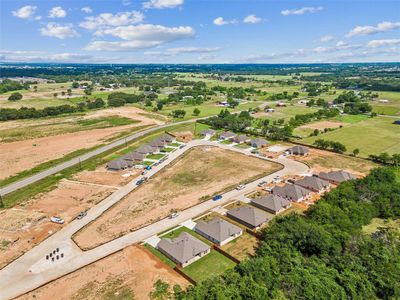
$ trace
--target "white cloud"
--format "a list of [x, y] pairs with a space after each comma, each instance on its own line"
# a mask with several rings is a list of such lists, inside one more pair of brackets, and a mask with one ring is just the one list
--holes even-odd
[[[41, 55], [33, 53], [28, 53], [23, 54], [24, 51], [5, 51], [8, 52], [15, 52], [13, 53], [5, 53], [5, 55], [0, 54], [0, 60], [10, 62], [52, 62], [65, 63], [88, 62], [92, 63], [97, 62], [107, 62], [114, 61], [119, 58], [107, 57], [95, 57], [91, 55], [86, 54], [74, 53], [58, 53], [54, 54], [50, 53], [41, 53]], [[4, 53], [1, 50], [0, 53]]]
[[165, 51], [166, 52], [156, 51], [148, 51], [144, 52], [145, 55], [154, 56], [172, 56], [180, 54], [200, 54], [211, 53], [219, 51], [221, 49], [218, 47], [207, 48], [197, 47], [179, 47], [175, 48], [170, 48]]
[[148, 9], [154, 8], [157, 9], [172, 8], [183, 5], [184, 1], [185, 0], [151, 0], [143, 3], [143, 8]]
[[317, 7], [305, 7], [298, 9], [289, 9], [281, 11], [281, 13], [283, 16], [296, 15], [302, 15], [306, 13], [315, 13], [323, 10], [324, 8], [321, 6]]
[[79, 24], [79, 26], [89, 30], [95, 30], [107, 27], [114, 26], [121, 26], [133, 24], [138, 23], [143, 21], [144, 16], [141, 12], [135, 11], [129, 12], [120, 12], [116, 14], [106, 13], [99, 14], [98, 16], [93, 16], [85, 17], [85, 21]]
[[344, 47], [348, 45], [346, 42], [342, 41], [338, 41], [336, 44], [337, 47]]
[[364, 35], [369, 35], [379, 33], [387, 32], [396, 29], [400, 28], [400, 22], [389, 22], [385, 21], [380, 23], [375, 26], [357, 26], [354, 28], [348, 33], [347, 33], [346, 37], [350, 37]]
[[78, 37], [79, 33], [75, 30], [71, 24], [63, 25], [51, 22], [46, 25], [47, 26], [40, 29], [41, 35], [46, 36], [62, 39], [74, 37]]
[[41, 18], [40, 16], [36, 16], [35, 18], [35, 15], [37, 8], [36, 6], [27, 5], [27, 6], [22, 7], [15, 11], [12, 11], [13, 16], [23, 19], [31, 19], [40, 20]]
[[254, 24], [262, 22], [262, 18], [255, 16], [257, 15], [251, 14], [249, 15], [247, 15], [243, 20], [244, 23], [250, 24]]
[[93, 10], [88, 6], [84, 6], [86, 7], [82, 7], [81, 10], [83, 12], [88, 14], [93, 12]]
[[331, 35], [327, 35], [320, 37], [319, 41], [322, 42], [329, 42], [334, 40], [334, 37]]
[[388, 46], [399, 45], [400, 43], [400, 39], [383, 39], [381, 40], [372, 40], [368, 42], [367, 46], [371, 48], [375, 48], [384, 46]]
[[61, 7], [60, 6], [56, 7], [53, 7], [49, 12], [48, 18], [64, 18], [67, 14], [65, 10]]
[[110, 41], [94, 41], [88, 44], [85, 48], [85, 50], [94, 51], [124, 51], [151, 48], [174, 41], [190, 38], [194, 36], [195, 32], [192, 27], [187, 26], [171, 27], [166, 27], [161, 25], [145, 24], [140, 25], [132, 25], [106, 29], [97, 31], [95, 35], [99, 36], [110, 35], [121, 39], [125, 41], [108, 42]]
[[226, 20], [222, 17], [217, 17], [217, 18], [213, 20], [213, 23], [218, 26], [221, 26], [231, 24], [236, 24], [237, 22], [238, 21], [234, 19], [232, 20]]

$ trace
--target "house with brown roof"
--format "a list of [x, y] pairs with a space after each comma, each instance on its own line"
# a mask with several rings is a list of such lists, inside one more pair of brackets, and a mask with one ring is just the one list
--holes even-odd
[[269, 195], [262, 196], [251, 200], [251, 204], [259, 208], [276, 215], [282, 212], [291, 207], [291, 202], [288, 200], [284, 198], [277, 195], [271, 194], [267, 194]]
[[356, 179], [356, 177], [350, 173], [342, 170], [337, 171], [323, 172], [322, 172], [318, 174], [318, 177], [324, 180], [328, 181], [333, 184], [337, 185], [345, 181], [350, 180]]
[[167, 143], [172, 143], [176, 141], [176, 137], [170, 134], [166, 133], [157, 138], [163, 141]]
[[232, 140], [235, 136], [236, 138], [236, 134], [232, 132], [228, 131], [226, 131], [222, 132], [219, 136], [219, 139], [224, 140]]
[[129, 166], [128, 162], [120, 158], [113, 160], [109, 162], [108, 162], [106, 166], [108, 170], [118, 171], [121, 170], [128, 168]]
[[257, 139], [254, 139], [250, 141], [250, 145], [255, 148], [260, 148], [265, 147], [269, 144], [268, 143], [266, 140], [259, 138], [255, 138]]
[[252, 229], [258, 229], [262, 225], [270, 220], [269, 216], [263, 211], [249, 205], [246, 205], [234, 208], [226, 212], [226, 215], [230, 218]]
[[298, 185], [292, 184], [286, 184], [283, 186], [275, 186], [272, 190], [272, 194], [279, 196], [286, 199], [290, 201], [299, 202], [303, 201], [308, 198], [310, 197], [311, 191], [302, 187]]
[[251, 139], [248, 136], [244, 135], [237, 135], [231, 140], [234, 142], [240, 144], [245, 143], [249, 143]]
[[209, 128], [204, 130], [200, 133], [203, 136], [209, 136], [211, 137], [215, 135], [216, 131], [212, 129]]
[[159, 149], [157, 147], [153, 147], [147, 144], [148, 145], [144, 145], [138, 148], [136, 151], [138, 153], [145, 154], [143, 155], [151, 154], [159, 152]]
[[164, 148], [167, 144], [167, 142], [164, 142], [166, 141], [159, 139], [161, 138], [157, 138], [155, 139], [148, 144], [149, 145], [153, 147], [155, 147], [159, 149], [160, 150]]
[[210, 253], [211, 247], [203, 242], [196, 238], [192, 235], [186, 232], [181, 232], [178, 237], [171, 239], [166, 238], [162, 238], [157, 245], [157, 249], [169, 258], [180, 266], [184, 267], [196, 261], [202, 257]]
[[143, 162], [145, 155], [141, 153], [135, 152], [130, 152], [130, 153], [123, 155], [121, 158], [126, 161], [132, 163], [132, 165], [136, 162]]
[[329, 190], [330, 186], [329, 182], [323, 179], [319, 178], [315, 176], [307, 176], [302, 179], [299, 179], [293, 183], [297, 185], [317, 193], [321, 194]]
[[288, 149], [287, 152], [292, 155], [294, 155], [305, 156], [309, 154], [309, 149], [307, 147], [299, 145], [297, 145], [293, 147]]
[[217, 217], [207, 222], [201, 221], [203, 220], [198, 221], [194, 229], [198, 233], [214, 243], [220, 246], [224, 245], [235, 239], [241, 235], [242, 235], [243, 231], [241, 228], [223, 219]]

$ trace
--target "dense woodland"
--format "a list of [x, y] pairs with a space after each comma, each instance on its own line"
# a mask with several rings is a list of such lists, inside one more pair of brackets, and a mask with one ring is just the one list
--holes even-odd
[[313, 206], [303, 215], [293, 213], [287, 216], [275, 218], [267, 228], [262, 231], [262, 237], [255, 256], [242, 262], [233, 270], [227, 272], [222, 276], [207, 280], [194, 287], [190, 287], [185, 293], [180, 288], [174, 287], [173, 297], [177, 299], [338, 299], [400, 299], [400, 235], [398, 231], [387, 229], [381, 229], [371, 235], [363, 234], [362, 226], [370, 223], [373, 218], [400, 218], [400, 184], [397, 180], [393, 168], [376, 168], [365, 178], [342, 183], [339, 187], [324, 195], [322, 199]]

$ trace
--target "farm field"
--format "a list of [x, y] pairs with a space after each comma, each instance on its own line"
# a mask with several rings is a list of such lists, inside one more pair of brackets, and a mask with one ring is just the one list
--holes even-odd
[[371, 154], [378, 154], [385, 152], [391, 154], [400, 153], [400, 129], [398, 125], [392, 124], [394, 120], [393, 118], [383, 117], [376, 117], [371, 119], [370, 119], [346, 126], [340, 129], [320, 135], [316, 137], [309, 137], [301, 141], [311, 144], [317, 139], [330, 140], [340, 142], [346, 146], [349, 154], [350, 152], [357, 147], [360, 151], [360, 156], [366, 157]]
[[190, 150], [168, 167], [159, 172], [148, 182], [131, 193], [93, 222], [85, 227], [73, 237], [75, 241], [82, 249], [88, 249], [113, 239], [132, 230], [137, 229], [162, 218], [166, 217], [171, 209], [181, 210], [196, 204], [201, 200], [225, 189], [232, 188], [242, 181], [250, 178], [262, 176], [280, 169], [279, 165], [230, 151], [214, 147], [199, 147]]
[[375, 112], [378, 114], [400, 116], [400, 92], [377, 92], [379, 96], [378, 97], [377, 99], [384, 99], [389, 100], [389, 103], [380, 103], [377, 101], [372, 102], [371, 105], [373, 108], [373, 112]]
[[261, 112], [254, 114], [255, 117], [260, 118], [265, 118], [274, 120], [279, 119], [285, 119], [286, 121], [298, 114], [303, 114], [316, 112], [318, 109], [314, 108], [310, 108], [303, 105], [289, 105], [285, 107], [275, 107], [275, 103], [272, 103], [270, 106], [275, 109], [275, 112], [269, 113], [265, 112]]
[[39, 299], [58, 299], [62, 300], [83, 299], [122, 299], [126, 300], [141, 299], [150, 299], [149, 293], [153, 290], [154, 283], [158, 280], [169, 283], [171, 287], [177, 284], [184, 289], [189, 283], [181, 276], [153, 255], [149, 250], [142, 246], [134, 245], [126, 248], [120, 251], [72, 273], [45, 285], [27, 294], [16, 299], [21, 300], [26, 300], [34, 298]]

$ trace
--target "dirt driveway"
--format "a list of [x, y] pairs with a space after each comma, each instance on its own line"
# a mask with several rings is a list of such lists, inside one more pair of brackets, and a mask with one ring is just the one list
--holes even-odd
[[149, 294], [153, 289], [154, 283], [159, 279], [169, 283], [171, 287], [178, 283], [183, 289], [188, 285], [187, 281], [166, 265], [142, 246], [135, 245], [127, 248], [103, 259], [74, 272], [18, 298], [26, 300], [34, 298], [39, 300], [56, 299], [64, 300], [71, 299], [136, 299], [140, 300], [145, 299], [150, 299]]
[[225, 150], [215, 147], [199, 147], [190, 150], [177, 160], [175, 164], [162, 170], [147, 183], [135, 190], [108, 210], [93, 222], [85, 227], [74, 236], [75, 241], [82, 249], [89, 249], [144, 226], [166, 217], [171, 209], [183, 210], [196, 204], [205, 196], [210, 196], [227, 188], [232, 188], [243, 180], [273, 172], [280, 168], [279, 165], [231, 151]]

